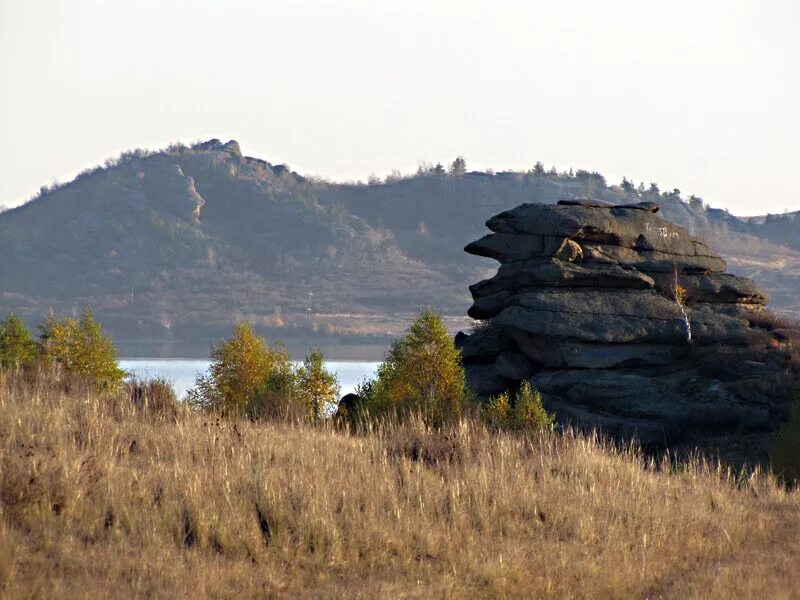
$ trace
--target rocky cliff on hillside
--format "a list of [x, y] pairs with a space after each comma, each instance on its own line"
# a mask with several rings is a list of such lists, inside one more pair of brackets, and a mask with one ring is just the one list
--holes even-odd
[[684, 229], [659, 217], [659, 205], [647, 203], [614, 206], [598, 202], [564, 201], [555, 205], [525, 204], [492, 217], [486, 223], [491, 233], [465, 247], [466, 252], [500, 261], [496, 276], [470, 286], [474, 301], [468, 315], [483, 322], [471, 336], [458, 336], [468, 379], [475, 392], [485, 397], [515, 388], [526, 379], [542, 391], [546, 408], [555, 412], [561, 422], [584, 427], [598, 427], [614, 436], [638, 438], [645, 443], [659, 446], [695, 442], [711, 434], [770, 432], [787, 414], [785, 403], [750, 384], [771, 378], [776, 381], [786, 374], [786, 363], [778, 349], [787, 333], [765, 308], [768, 298], [751, 280], [726, 273], [725, 261]]

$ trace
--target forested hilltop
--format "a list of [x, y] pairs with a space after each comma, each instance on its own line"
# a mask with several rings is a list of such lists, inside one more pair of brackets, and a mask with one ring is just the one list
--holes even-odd
[[[300, 344], [381, 344], [405, 327], [420, 307], [433, 306], [443, 312], [452, 329], [462, 326], [470, 300], [467, 285], [493, 272], [493, 262], [466, 255], [462, 247], [483, 234], [487, 217], [527, 201], [551, 203], [564, 199], [589, 198], [613, 203], [658, 202], [664, 216], [703, 238], [728, 259], [730, 271], [752, 277], [771, 294], [774, 309], [800, 314], [800, 216], [796, 213], [742, 219], [705, 205], [699, 197], [684, 198], [678, 190], [660, 190], [656, 184], [610, 183], [600, 174], [581, 170], [561, 173], [537, 163], [527, 172], [474, 172], [460, 158], [447, 165], [422, 165], [414, 175], [393, 174], [363, 183], [332, 183], [298, 174], [286, 167], [242, 155], [236, 141], [211, 140], [188, 147], [178, 143], [158, 152], [131, 151], [85, 172], [69, 183], [45, 189], [27, 204], [0, 214], [0, 311], [14, 310], [36, 325], [50, 308], [65, 313], [89, 305], [112, 333], [124, 352], [207, 355], [208, 344], [226, 334], [236, 319], [248, 319], [264, 334]], [[158, 350], [141, 342], [163, 344]]]

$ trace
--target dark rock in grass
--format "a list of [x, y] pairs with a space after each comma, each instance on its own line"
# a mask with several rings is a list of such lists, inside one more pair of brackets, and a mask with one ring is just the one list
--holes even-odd
[[462, 348], [465, 344], [469, 337], [467, 334], [462, 331], [458, 331], [454, 338], [454, 344], [457, 349]]

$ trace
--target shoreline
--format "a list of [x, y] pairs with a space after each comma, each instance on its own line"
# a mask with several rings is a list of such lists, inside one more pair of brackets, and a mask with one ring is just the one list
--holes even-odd
[[[116, 362], [132, 362], [136, 361], [143, 362], [173, 362], [177, 363], [184, 362], [202, 362], [207, 363], [212, 361], [209, 357], [204, 358], [190, 357], [164, 357], [142, 356], [135, 357], [127, 356], [119, 356]], [[384, 361], [381, 359], [341, 359], [325, 357], [324, 363], [329, 364], [333, 363], [342, 364], [356, 364], [373, 363], [378, 364]], [[296, 358], [290, 357], [290, 361], [294, 363], [302, 363], [304, 358]]]
[[[205, 346], [189, 343], [116, 343], [118, 360], [206, 360], [210, 358], [211, 345]], [[347, 345], [327, 344], [309, 345], [297, 343], [283, 343], [292, 360], [302, 361], [311, 348], [316, 348], [322, 352], [326, 361], [347, 362], [382, 362], [389, 347], [389, 344], [359, 344]]]

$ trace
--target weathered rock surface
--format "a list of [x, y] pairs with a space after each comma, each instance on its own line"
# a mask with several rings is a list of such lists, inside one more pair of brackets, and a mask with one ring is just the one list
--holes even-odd
[[[726, 263], [722, 258], [705, 254], [690, 256], [681, 256], [678, 260], [675, 255], [660, 252], [647, 250], [639, 250], [606, 244], [590, 243], [580, 243], [585, 261], [625, 265], [632, 267], [647, 273], [666, 273], [673, 274], [677, 264], [686, 273], [698, 272], [705, 273], [720, 273], [725, 271]], [[706, 252], [707, 248], [700, 250]]]
[[[775, 362], [757, 362], [723, 381], [713, 378], [707, 365], [722, 361], [717, 355], [736, 357], [746, 348], [774, 346], [776, 336], [757, 325], [764, 320], [768, 298], [751, 280], [725, 272], [726, 261], [682, 228], [659, 217], [656, 204], [613, 206], [597, 202], [568, 201], [553, 205], [524, 204], [487, 220], [491, 233], [465, 247], [466, 252], [496, 259], [501, 263], [496, 276], [470, 286], [474, 301], [468, 315], [486, 322], [471, 335], [459, 338], [469, 384], [483, 397], [514, 389], [526, 379], [541, 390], [546, 407], [563, 423], [599, 429], [616, 436], [636, 437], [647, 444], [659, 446], [693, 442], [718, 432], [744, 434], [774, 430], [777, 416], [786, 411], [762, 395], [734, 393], [742, 378], [751, 381], [781, 372]], [[705, 366], [697, 368], [700, 354]]]
[[472, 254], [496, 259], [502, 262], [508, 262], [525, 260], [536, 257], [546, 257], [553, 256], [564, 240], [564, 237], [539, 235], [522, 235], [510, 233], [493, 233], [473, 242], [466, 246], [465, 251]]
[[558, 205], [524, 204], [489, 219], [486, 224], [489, 229], [497, 233], [542, 235], [598, 242], [640, 250], [653, 250], [678, 256], [714, 255], [706, 246], [694, 244], [689, 234], [682, 228], [656, 216], [651, 210], [642, 210], [634, 206], [599, 207], [595, 205], [588, 205], [559, 203]]
[[652, 277], [634, 269], [627, 269], [617, 265], [603, 264], [585, 265], [574, 262], [566, 262], [554, 257], [507, 263], [502, 265], [495, 276], [470, 286], [471, 294], [476, 298], [502, 291], [517, 290], [529, 288], [552, 287], [633, 288], [639, 289], [656, 287]]

